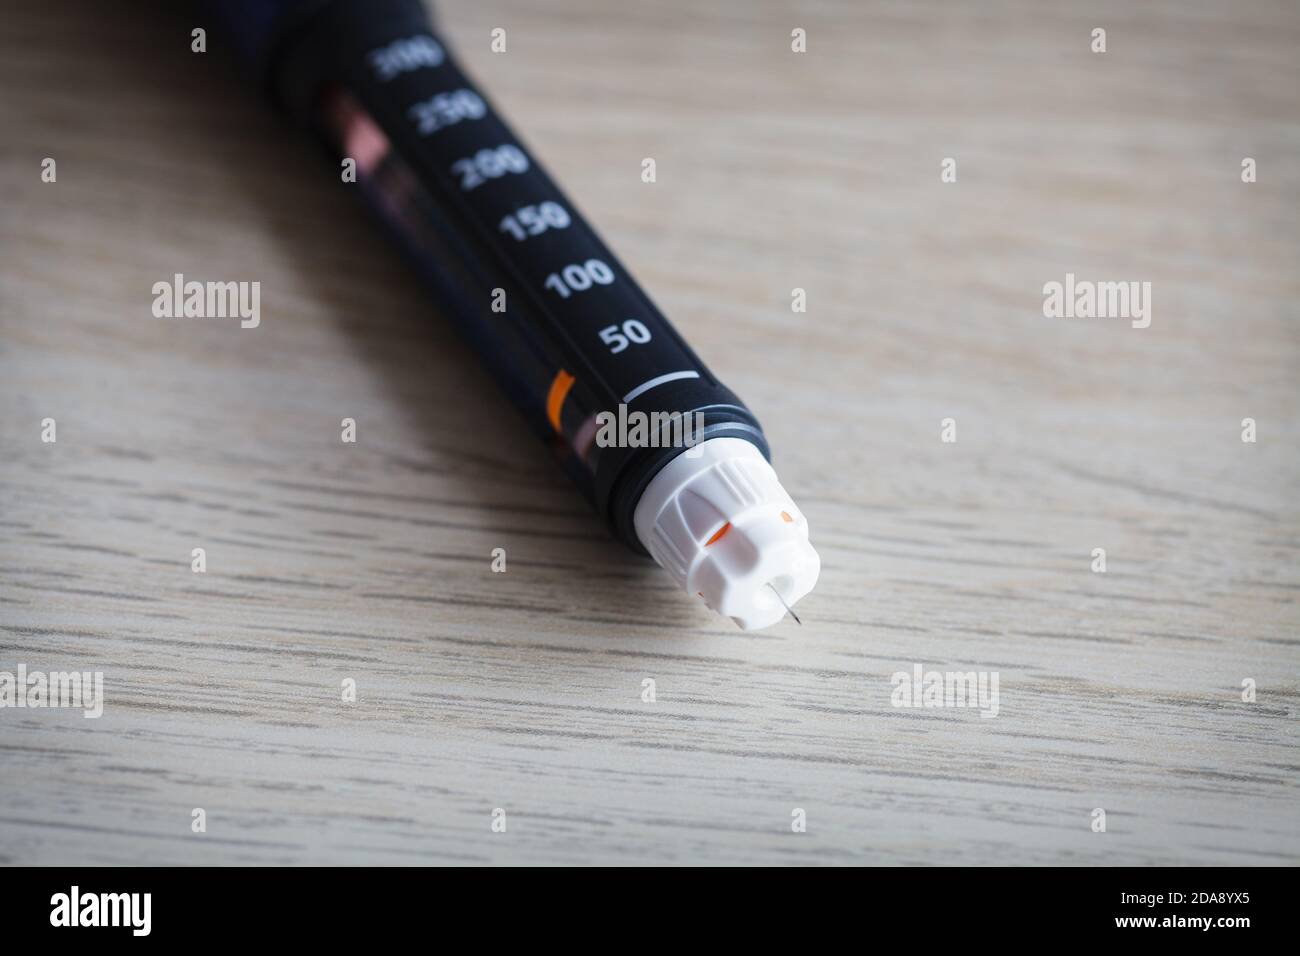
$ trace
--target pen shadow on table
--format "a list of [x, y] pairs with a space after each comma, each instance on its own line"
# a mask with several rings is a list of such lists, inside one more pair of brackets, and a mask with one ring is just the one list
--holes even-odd
[[[549, 449], [527, 427], [355, 194], [351, 196], [327, 157], [305, 133], [280, 122], [228, 57], [210, 54], [198, 81], [188, 43], [190, 20], [153, 1], [128, 33], [114, 27], [112, 9], [78, 2], [88, 23], [82, 42], [102, 42], [100, 25], [122, 44], [115, 55], [117, 96], [156, 98], [159, 74], [178, 78], [162, 107], [184, 114], [184, 125], [205, 124], [211, 145], [201, 135], [172, 137], [163, 148], [183, 151], [186, 167], [202, 170], [205, 187], [224, 174], [223, 188], [244, 193], [263, 219], [253, 226], [274, 239], [280, 254], [298, 273], [313, 308], [328, 314], [385, 395], [384, 410], [405, 418], [403, 432], [425, 437], [407, 453], [389, 455], [380, 472], [400, 476], [403, 495], [425, 474], [441, 511], [452, 498], [461, 542], [466, 528], [481, 520], [484, 549], [465, 556], [466, 566], [488, 566], [492, 546], [504, 546], [515, 567], [534, 567], [546, 583], [519, 597], [519, 603], [573, 622], [678, 631], [703, 623], [697, 607], [682, 601], [679, 612], [665, 611], [665, 598], [677, 592], [652, 562], [626, 551], [570, 482]], [[180, 201], [187, 187], [170, 184]], [[322, 516], [310, 516], [316, 530]]]

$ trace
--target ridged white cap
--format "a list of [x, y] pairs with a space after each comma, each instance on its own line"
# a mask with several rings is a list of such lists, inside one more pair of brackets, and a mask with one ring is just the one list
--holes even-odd
[[729, 617], [743, 629], [763, 628], [778, 622], [794, 604], [812, 589], [820, 573], [820, 558], [809, 541], [807, 521], [781, 485], [775, 472], [756, 446], [741, 438], [712, 438], [680, 453], [651, 480], [634, 511], [634, 526], [639, 539], [652, 556], [687, 592], [701, 596], [710, 608]]

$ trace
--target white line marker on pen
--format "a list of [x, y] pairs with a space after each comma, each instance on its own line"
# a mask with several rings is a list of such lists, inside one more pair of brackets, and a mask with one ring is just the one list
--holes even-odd
[[699, 372], [687, 370], [663, 374], [646, 381], [636, 387], [624, 396], [623, 401], [626, 405], [644, 393], [662, 384], [678, 380], [699, 378]]

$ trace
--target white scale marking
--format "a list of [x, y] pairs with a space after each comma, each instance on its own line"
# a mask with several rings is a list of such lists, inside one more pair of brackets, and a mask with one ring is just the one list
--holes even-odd
[[669, 373], [655, 377], [642, 383], [633, 389], [623, 397], [623, 403], [627, 404], [644, 393], [660, 385], [673, 381], [698, 378], [699, 372], [687, 370]]

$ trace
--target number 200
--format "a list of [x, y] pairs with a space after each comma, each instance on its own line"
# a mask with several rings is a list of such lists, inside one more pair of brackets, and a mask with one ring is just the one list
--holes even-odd
[[528, 170], [529, 164], [527, 157], [521, 150], [509, 143], [498, 147], [481, 149], [474, 156], [460, 159], [451, 166], [451, 171], [460, 177], [460, 184], [462, 191], [471, 191], [490, 179], [496, 179], [511, 173], [522, 173]]

